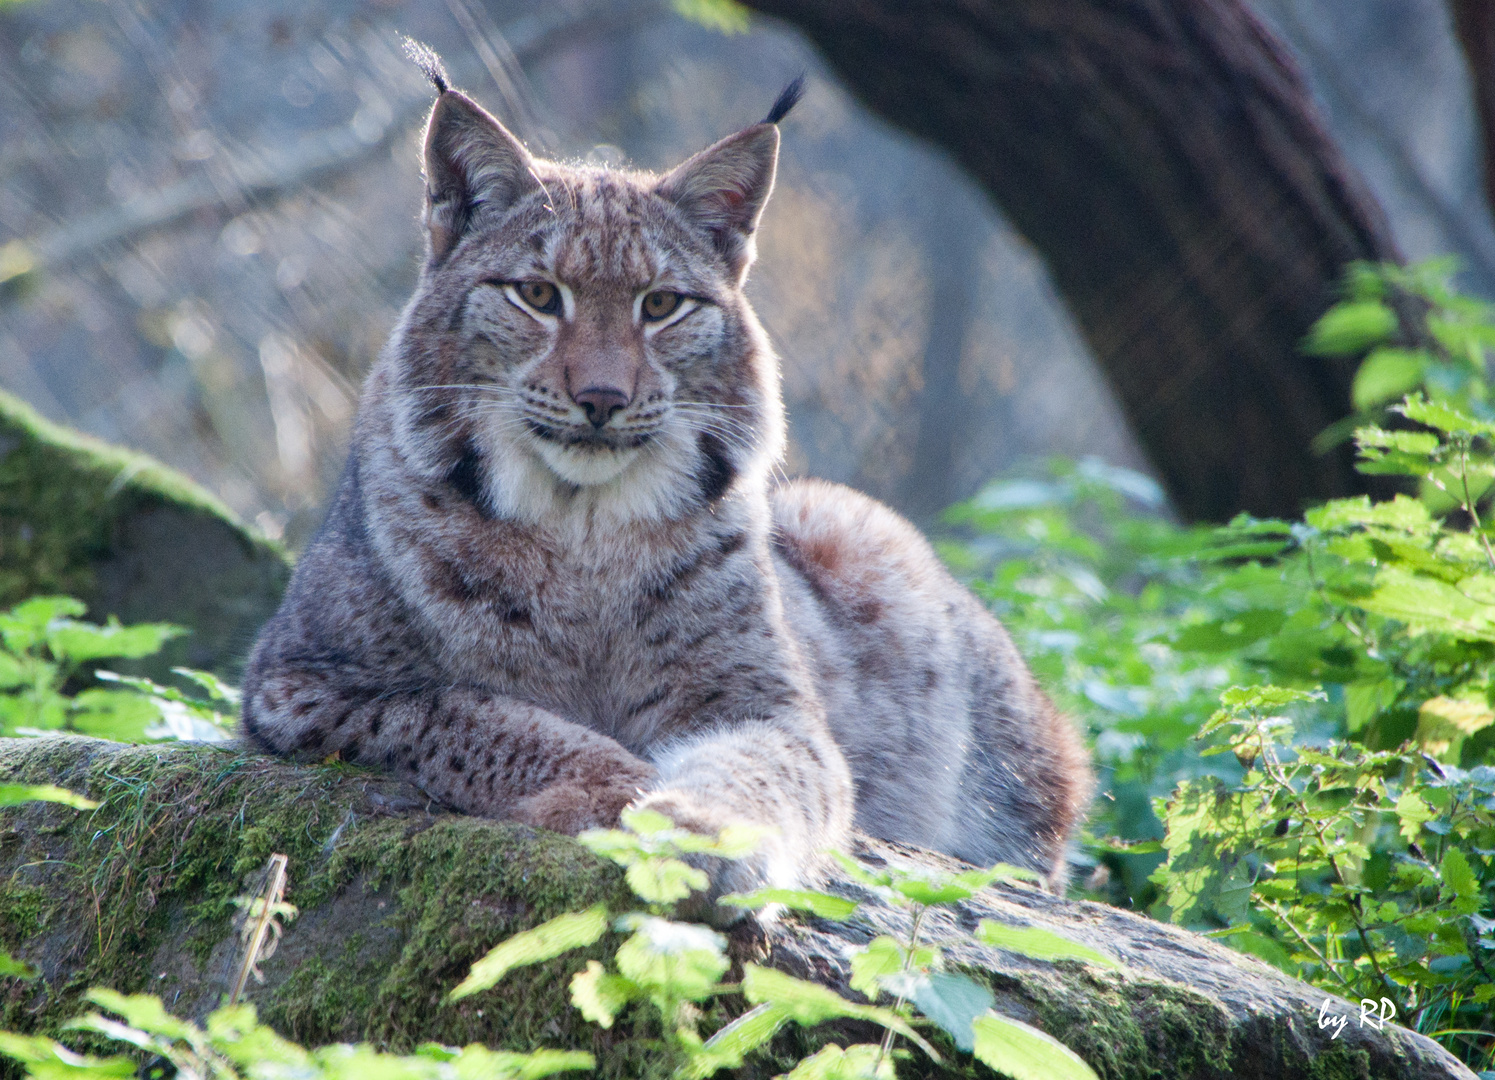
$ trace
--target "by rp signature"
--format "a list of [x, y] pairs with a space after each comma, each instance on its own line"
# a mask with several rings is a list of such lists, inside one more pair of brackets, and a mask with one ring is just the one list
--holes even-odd
[[[1382, 997], [1379, 1001], [1372, 999], [1361, 999], [1358, 1021], [1360, 1027], [1372, 1026], [1378, 1030], [1395, 1017], [1397, 1012], [1395, 1005], [1390, 999]], [[1325, 998], [1319, 1010], [1318, 1025], [1320, 1029], [1334, 1028], [1331, 1039], [1337, 1039], [1344, 1029], [1351, 1016], [1339, 1011], [1340, 1003], [1331, 998]]]

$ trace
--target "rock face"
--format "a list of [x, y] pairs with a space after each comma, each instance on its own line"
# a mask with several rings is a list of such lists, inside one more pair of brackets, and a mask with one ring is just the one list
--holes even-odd
[[225, 506], [194, 482], [148, 457], [95, 440], [49, 422], [18, 399], [0, 391], [0, 609], [38, 593], [65, 593], [85, 600], [94, 619], [116, 614], [123, 622], [168, 621], [187, 626], [193, 633], [169, 643], [151, 670], [182, 664], [234, 676], [258, 629], [275, 609], [290, 572], [286, 552], [243, 526]]
[[[0, 780], [60, 783], [102, 802], [91, 813], [36, 802], [0, 812], [0, 945], [43, 969], [39, 982], [0, 980], [0, 1028], [55, 1033], [91, 984], [156, 994], [181, 1015], [201, 1017], [228, 991], [240, 956], [231, 899], [252, 889], [272, 851], [289, 855], [290, 900], [301, 909], [249, 995], [267, 1021], [304, 1043], [365, 1039], [400, 1050], [423, 1041], [527, 1049], [542, 1045], [593, 1050], [603, 1077], [649, 1076], [660, 1070], [647, 1049], [648, 1032], [621, 1023], [607, 1032], [587, 1026], [566, 998], [570, 974], [613, 947], [607, 942], [510, 975], [494, 989], [451, 1005], [444, 996], [491, 945], [546, 918], [601, 901], [617, 912], [630, 902], [619, 873], [570, 839], [512, 824], [443, 813], [406, 784], [346, 766], [299, 767], [222, 745], [129, 746], [78, 738], [0, 741]], [[1025, 888], [1004, 885], [926, 921], [930, 938], [950, 940], [982, 919], [1048, 929], [1113, 956], [1123, 967], [1106, 971], [1073, 961], [1045, 962], [978, 945], [966, 935], [945, 944], [951, 962], [990, 983], [1001, 1011], [1042, 1028], [1070, 1046], [1104, 1078], [1472, 1077], [1472, 1073], [1429, 1039], [1389, 1024], [1384, 1030], [1358, 1023], [1359, 1009], [1195, 934], [1102, 905], [1067, 901]], [[906, 936], [906, 917], [845, 879], [829, 889], [864, 901], [856, 916], [844, 923], [794, 917], [733, 932], [733, 954], [845, 989], [850, 952], [880, 932]], [[866, 1033], [791, 1028], [741, 1076], [770, 1076], [822, 1043]], [[940, 856], [865, 840], [856, 852], [863, 861], [951, 865]], [[918, 1075], [986, 1075], [968, 1056], [951, 1051], [944, 1071], [924, 1066]], [[1338, 1037], [1320, 1023], [1320, 1011], [1349, 1018]]]

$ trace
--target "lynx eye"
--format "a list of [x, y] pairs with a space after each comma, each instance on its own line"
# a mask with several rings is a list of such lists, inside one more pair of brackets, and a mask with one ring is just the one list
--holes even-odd
[[680, 293], [664, 290], [656, 290], [645, 295], [642, 302], [642, 317], [644, 321], [655, 322], [665, 319], [678, 309], [683, 299]]
[[550, 282], [534, 280], [517, 283], [517, 291], [523, 302], [538, 312], [546, 314], [558, 314], [561, 309], [561, 298], [559, 290]]

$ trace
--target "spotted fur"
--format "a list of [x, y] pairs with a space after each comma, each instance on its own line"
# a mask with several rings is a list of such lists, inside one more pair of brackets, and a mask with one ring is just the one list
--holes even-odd
[[[773, 123], [752, 125], [661, 176], [538, 161], [467, 96], [443, 89], [434, 107], [426, 139], [428, 253], [418, 287], [364, 389], [347, 467], [325, 524], [303, 556], [280, 610], [261, 632], [245, 678], [243, 732], [270, 752], [371, 762], [411, 779], [448, 806], [567, 832], [613, 823], [627, 804], [655, 808], [690, 828], [713, 831], [732, 821], [771, 826], [772, 834], [752, 861], [712, 868], [715, 889], [801, 882], [852, 827], [985, 863], [1002, 859], [1062, 881], [1063, 848], [1090, 792], [1086, 756], [1071, 726], [1050, 707], [1000, 625], [945, 572], [920, 534], [890, 510], [846, 488], [814, 481], [770, 484], [785, 432], [776, 361], [742, 292], [759, 216], [773, 182], [779, 135]], [[671, 317], [646, 321], [640, 304], [658, 290], [681, 299]]]

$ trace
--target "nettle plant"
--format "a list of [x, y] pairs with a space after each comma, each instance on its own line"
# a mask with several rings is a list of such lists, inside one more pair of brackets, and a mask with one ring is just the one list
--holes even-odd
[[[682, 1080], [699, 1080], [739, 1066], [789, 1022], [809, 1027], [831, 1020], [859, 1020], [883, 1027], [880, 1043], [827, 1045], [786, 1074], [792, 1080], [892, 1079], [895, 1060], [910, 1053], [894, 1045], [899, 1035], [936, 1065], [941, 1055], [915, 1028], [914, 1006], [928, 1022], [947, 1032], [959, 1050], [1016, 1080], [1093, 1080], [1095, 1073], [1072, 1051], [1042, 1031], [997, 1013], [989, 987], [961, 973], [946, 971], [940, 947], [921, 939], [920, 928], [929, 906], [962, 902], [993, 881], [1033, 877], [1008, 865], [941, 876], [888, 869], [874, 873], [847, 856], [836, 856], [848, 873], [881, 898], [910, 910], [908, 940], [880, 935], [852, 957], [850, 988], [868, 999], [858, 1003], [827, 987], [750, 963], [743, 964], [739, 982], [722, 981], [731, 966], [723, 936], [707, 926], [669, 919], [670, 907], [708, 885], [706, 874], [686, 860], [693, 858], [737, 859], [752, 853], [759, 830], [731, 827], [715, 838], [693, 835], [653, 811], [624, 811], [622, 830], [593, 830], [578, 837], [588, 848], [626, 868], [626, 880], [645, 909], [611, 917], [603, 906], [561, 916], [505, 941], [473, 966], [470, 976], [451, 993], [455, 1000], [492, 988], [514, 967], [549, 960], [598, 941], [610, 929], [627, 936], [617, 948], [611, 971], [594, 959], [571, 980], [571, 1000], [587, 1019], [606, 1029], [630, 1008], [645, 1010], [645, 1026], [663, 1032], [654, 1048]], [[1074, 958], [1112, 968], [1117, 963], [1092, 949], [1036, 928], [1008, 928], [983, 920], [975, 936], [989, 944], [1047, 959]], [[795, 908], [833, 921], [855, 917], [857, 901], [810, 890], [769, 889], [724, 897], [721, 903], [749, 910]], [[738, 995], [751, 1007], [706, 1037], [701, 1033], [705, 1002]]]
[[87, 608], [80, 600], [56, 595], [29, 598], [0, 615], [0, 736], [31, 735], [66, 732], [125, 741], [182, 738], [225, 738], [231, 733], [238, 706], [238, 693], [209, 673], [185, 668], [172, 669], [200, 692], [197, 696], [141, 678], [124, 676], [95, 667], [105, 660], [137, 660], [155, 655], [166, 642], [187, 632], [165, 622], [122, 626], [113, 616], [102, 626], [80, 620]]
[[[907, 941], [880, 935], [852, 958], [850, 986], [869, 1000], [854, 1002], [832, 989], [749, 963], [736, 983], [723, 981], [731, 966], [724, 936], [707, 926], [670, 919], [671, 907], [708, 883], [704, 873], [684, 860], [694, 857], [735, 859], [752, 852], [758, 830], [728, 829], [716, 838], [693, 835], [652, 811], [625, 813], [626, 830], [597, 830], [580, 838], [591, 849], [621, 865], [643, 909], [612, 915], [602, 906], [564, 914], [505, 940], [478, 961], [449, 997], [456, 1001], [493, 988], [514, 968], [546, 961], [595, 943], [611, 930], [622, 935], [609, 968], [593, 959], [571, 979], [572, 1002], [589, 1021], [608, 1029], [626, 1012], [639, 1030], [661, 1032], [649, 1045], [675, 1078], [700, 1080], [740, 1066], [789, 1022], [811, 1027], [829, 1020], [858, 1020], [883, 1027], [880, 1043], [825, 1046], [784, 1075], [791, 1080], [893, 1080], [895, 1061], [910, 1054], [893, 1041], [900, 1036], [936, 1065], [941, 1055], [914, 1027], [930, 1023], [948, 1033], [958, 1048], [1015, 1080], [1095, 1080], [1096, 1074], [1072, 1052], [1042, 1031], [994, 1012], [994, 997], [986, 984], [945, 969], [939, 945], [921, 940], [920, 926], [929, 907], [963, 901], [991, 882], [1032, 876], [1009, 866], [936, 876], [888, 870], [875, 873], [842, 856], [850, 875], [880, 896], [907, 908], [912, 916]], [[100, 1009], [71, 1022], [72, 1029], [124, 1043], [147, 1061], [143, 1073], [135, 1056], [98, 1057], [76, 1052], [55, 1039], [0, 1032], [0, 1053], [19, 1061], [34, 1080], [102, 1080], [175, 1075], [194, 1080], [353, 1080], [373, 1074], [389, 1080], [529, 1080], [597, 1065], [591, 1053], [542, 1049], [526, 1053], [425, 1044], [410, 1055], [385, 1054], [363, 1044], [304, 1049], [258, 1022], [252, 1004], [226, 1004], [199, 1026], [170, 1014], [158, 998], [94, 988], [87, 999]], [[1045, 959], [1072, 958], [1106, 968], [1117, 964], [1094, 950], [1037, 928], [1010, 928], [983, 920], [975, 935], [987, 944]], [[771, 889], [726, 898], [743, 909], [794, 908], [835, 920], [854, 917], [857, 902], [815, 891]], [[701, 1031], [715, 999], [743, 999], [749, 1008], [705, 1037]], [[0, 790], [0, 804], [44, 797], [86, 808], [92, 803], [56, 789]], [[0, 973], [35, 979], [36, 972], [0, 953]]]

